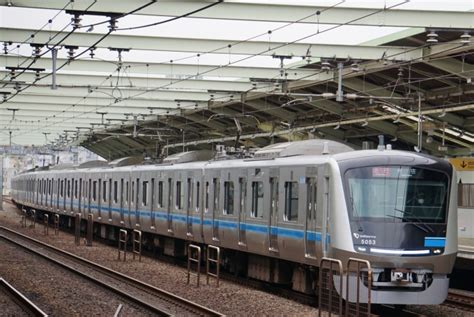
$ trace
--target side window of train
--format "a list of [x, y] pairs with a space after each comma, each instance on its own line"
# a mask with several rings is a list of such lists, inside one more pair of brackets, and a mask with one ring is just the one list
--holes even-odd
[[234, 213], [234, 183], [231, 181], [225, 181], [224, 184], [224, 214], [227, 215], [233, 215]]
[[71, 196], [71, 180], [68, 179], [67, 182], [67, 198], [70, 198]]
[[134, 203], [135, 191], [135, 181], [132, 181], [131, 186], [131, 197], [130, 202], [133, 206]]
[[[114, 181], [113, 198], [113, 202], [116, 203], [118, 202], [118, 181]], [[122, 182], [123, 184], [123, 179]]]
[[93, 181], [93, 187], [92, 191], [93, 197], [92, 196], [93, 200], [93, 201], [97, 201], [97, 181]]
[[200, 210], [200, 183], [198, 180], [196, 183], [196, 212], [199, 212]]
[[148, 181], [143, 181], [142, 184], [142, 204], [143, 206], [147, 206], [148, 202]]
[[74, 198], [78, 198], [78, 182], [79, 181], [75, 180], [74, 187]]
[[156, 198], [156, 191], [155, 178], [152, 178], [151, 181], [151, 198], [150, 205], [153, 211], [154, 204], [155, 206]]
[[163, 181], [159, 181], [158, 184], [158, 200], [157, 202], [158, 208], [163, 208]]
[[179, 210], [183, 209], [184, 197], [184, 189], [183, 182], [178, 180], [176, 182], [176, 208]]
[[299, 201], [298, 192], [298, 183], [296, 182], [285, 182], [285, 205], [284, 220], [289, 221], [297, 221], [298, 219], [298, 205]]
[[317, 185], [316, 178], [306, 178], [307, 200], [307, 204], [306, 208], [307, 218], [310, 219], [315, 219], [316, 212], [317, 198]]
[[209, 184], [210, 186], [209, 182], [206, 182], [205, 185], [205, 213], [207, 213], [209, 209]]
[[130, 193], [129, 186], [129, 181], [126, 181], [125, 199], [125, 203], [128, 203], [129, 201], [129, 191]]
[[102, 184], [102, 201], [105, 202], [107, 201], [107, 194], [106, 196], [107, 188], [107, 182], [105, 179]]
[[218, 178], [213, 178], [214, 199], [213, 202], [213, 211], [217, 211], [219, 207], [220, 188], [220, 182]]
[[259, 181], [256, 181], [252, 182], [252, 200], [251, 213], [251, 217], [256, 218], [262, 218], [263, 216], [263, 203], [264, 193], [263, 182]]
[[239, 177], [239, 190], [240, 194], [239, 211], [240, 214], [245, 214], [246, 212], [246, 207], [245, 209], [246, 204], [247, 194], [247, 182], [245, 178], [241, 177], [240, 179]]

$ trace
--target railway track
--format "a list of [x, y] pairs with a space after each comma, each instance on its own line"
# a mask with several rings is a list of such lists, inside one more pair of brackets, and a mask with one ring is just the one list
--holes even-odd
[[222, 316], [222, 314], [190, 301], [128, 276], [62, 250], [4, 227], [0, 227], [0, 237], [12, 243], [49, 260], [102, 286], [136, 304], [142, 309], [146, 309], [156, 315], [163, 316], [181, 315], [194, 316]]
[[474, 312], [474, 294], [453, 289], [449, 289], [448, 296], [443, 305], [455, 308], [466, 311], [473, 312]]
[[[2, 278], [0, 278], [0, 296], [4, 297], [4, 300], [0, 300], [2, 311], [1, 313], [7, 315], [15, 315], [20, 314], [22, 315], [44, 317], [42, 316], [49, 316], [42, 311], [42, 310], [5, 280]], [[10, 305], [13, 305], [17, 307], [11, 307]]]

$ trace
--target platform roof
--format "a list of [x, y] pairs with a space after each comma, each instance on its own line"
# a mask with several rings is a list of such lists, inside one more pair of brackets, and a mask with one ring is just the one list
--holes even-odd
[[[365, 141], [376, 143], [380, 134], [396, 148], [412, 150], [416, 147], [424, 152], [442, 156], [471, 155], [474, 149], [474, 37], [474, 10], [472, 1], [453, 1], [448, 4], [426, 1], [386, 1], [376, 5], [358, 1], [147, 1], [78, 0], [65, 1], [1, 0], [0, 5], [0, 122], [0, 144], [42, 145], [52, 151], [72, 145], [81, 145], [110, 160], [145, 153], [150, 156], [202, 148], [208, 149], [217, 144], [259, 147], [275, 142], [320, 138], [340, 140], [358, 149]], [[340, 74], [342, 89], [338, 95]]]

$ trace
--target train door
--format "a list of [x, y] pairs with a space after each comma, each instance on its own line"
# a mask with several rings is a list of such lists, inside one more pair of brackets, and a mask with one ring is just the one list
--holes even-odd
[[270, 169], [270, 194], [269, 223], [268, 237], [269, 243], [269, 251], [278, 252], [278, 212], [279, 192], [278, 169]]
[[138, 204], [137, 202], [138, 207], [136, 212], [135, 225], [137, 227], [143, 227], [145, 219], [140, 216], [149, 212], [151, 216], [151, 210], [152, 210], [150, 205], [152, 205], [151, 198], [151, 180], [152, 172], [140, 172], [140, 179], [136, 179], [140, 184], [137, 189], [138, 193]]
[[329, 188], [330, 182], [329, 171], [327, 171], [325, 167], [318, 168], [318, 175], [323, 175], [318, 178], [318, 188], [322, 190], [318, 190], [316, 213], [316, 229], [320, 231], [321, 237], [319, 241], [316, 245], [316, 252], [322, 254], [323, 257], [327, 257], [329, 238], [329, 233], [328, 226], [329, 224], [328, 219], [330, 215], [329, 212]]
[[247, 200], [247, 170], [243, 170], [239, 177], [239, 188], [238, 217], [238, 244], [241, 246], [247, 246], [246, 233], [246, 228], [247, 206], [246, 202]]
[[305, 236], [305, 257], [314, 259], [316, 256], [317, 232], [316, 214], [317, 208], [317, 176], [315, 168], [307, 168], [306, 175], [306, 203]]

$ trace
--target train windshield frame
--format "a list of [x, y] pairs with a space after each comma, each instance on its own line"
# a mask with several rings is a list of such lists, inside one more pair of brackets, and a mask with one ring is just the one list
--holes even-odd
[[450, 179], [446, 173], [434, 170], [414, 166], [392, 165], [380, 165], [348, 169], [345, 173], [346, 188], [348, 192], [348, 206], [350, 218], [357, 221], [366, 220], [384, 222], [423, 223], [446, 223], [447, 215], [447, 207], [449, 199]]

